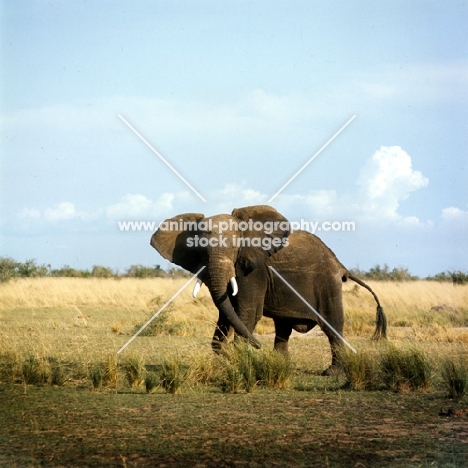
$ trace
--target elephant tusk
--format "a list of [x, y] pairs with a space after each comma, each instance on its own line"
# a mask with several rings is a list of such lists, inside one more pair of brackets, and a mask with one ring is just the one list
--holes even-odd
[[196, 297], [201, 287], [202, 282], [201, 279], [197, 278], [197, 280], [195, 284], [193, 289], [192, 296], [193, 298], [197, 298]]
[[238, 291], [238, 286], [235, 277], [233, 277], [230, 279], [230, 283], [233, 291], [232, 293], [232, 297], [233, 296], [237, 295]]

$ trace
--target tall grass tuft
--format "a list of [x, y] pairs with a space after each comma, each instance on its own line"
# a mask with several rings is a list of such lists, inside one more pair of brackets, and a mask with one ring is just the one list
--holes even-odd
[[225, 392], [231, 393], [235, 394], [240, 392], [244, 385], [244, 377], [237, 366], [230, 362], [226, 362], [226, 371], [225, 378], [221, 380], [221, 389]]
[[236, 368], [242, 379], [243, 386], [248, 393], [252, 392], [257, 383], [257, 379], [258, 355], [252, 347], [243, 342], [238, 342], [235, 346], [235, 355], [233, 364]]
[[344, 349], [340, 354], [340, 358], [347, 380], [346, 387], [352, 390], [373, 390], [378, 388], [380, 380], [379, 374], [378, 363], [376, 359], [373, 355], [367, 353], [361, 352], [354, 353]]
[[50, 373], [50, 367], [49, 362], [45, 359], [39, 356], [32, 355], [27, 357], [23, 363], [22, 368], [22, 372], [23, 382], [26, 384], [37, 385], [41, 385], [49, 383]]
[[209, 353], [202, 353], [194, 355], [191, 360], [190, 367], [190, 381], [195, 385], [209, 385], [220, 380], [220, 366], [218, 364], [220, 357], [211, 352]]
[[223, 350], [224, 360], [219, 361], [224, 368], [224, 378], [221, 379], [221, 387], [223, 391], [231, 393], [237, 393], [244, 389], [249, 393], [252, 392], [257, 383], [257, 369], [258, 353], [250, 346], [242, 341], [235, 341], [232, 345], [226, 346]]
[[403, 349], [399, 349], [394, 346], [388, 346], [382, 355], [381, 360], [381, 371], [383, 383], [389, 388], [397, 392], [406, 390], [410, 391], [428, 389], [431, 383], [431, 369], [427, 358], [421, 350], [415, 348]]
[[96, 390], [102, 387], [103, 381], [103, 376], [104, 372], [102, 363], [100, 362], [95, 362], [88, 367], [88, 377], [92, 384], [94, 390], [95, 389]]
[[130, 387], [134, 388], [138, 387], [145, 381], [145, 377], [146, 371], [144, 361], [141, 356], [130, 356], [122, 365], [128, 382]]
[[145, 387], [146, 393], [150, 394], [154, 392], [159, 386], [159, 376], [154, 372], [148, 372], [146, 373], [145, 382]]
[[468, 386], [468, 369], [465, 363], [461, 361], [456, 362], [453, 358], [446, 358], [442, 367], [442, 380], [444, 385], [448, 391], [449, 398], [456, 399], [462, 398], [465, 394]]
[[226, 391], [233, 393], [237, 393], [243, 387], [247, 393], [252, 392], [257, 385], [273, 389], [280, 389], [289, 387], [290, 378], [292, 371], [292, 365], [290, 360], [285, 356], [275, 351], [262, 351], [256, 350], [244, 342], [237, 342], [232, 346], [227, 348], [224, 354], [225, 358], [224, 365], [226, 368], [224, 381], [221, 382], [221, 387]]
[[103, 385], [112, 387], [117, 388], [118, 374], [118, 362], [117, 357], [115, 353], [109, 353], [105, 358], [102, 364], [103, 374]]
[[0, 381], [7, 382], [20, 382], [23, 380], [22, 373], [22, 368], [23, 360], [19, 354], [15, 352], [0, 352]]
[[174, 394], [179, 393], [182, 386], [187, 379], [189, 374], [187, 366], [183, 366], [181, 359], [177, 357], [172, 357], [165, 360], [162, 365], [162, 369], [160, 377], [161, 385], [167, 393]]
[[65, 365], [56, 359], [49, 360], [50, 364], [50, 384], [57, 386], [63, 386], [67, 379], [67, 374], [65, 370]]
[[293, 367], [289, 357], [274, 350], [266, 350], [260, 353], [260, 359], [257, 360], [256, 365], [256, 376], [259, 384], [267, 388], [274, 389], [285, 389], [289, 387], [290, 381], [290, 377], [292, 373]]

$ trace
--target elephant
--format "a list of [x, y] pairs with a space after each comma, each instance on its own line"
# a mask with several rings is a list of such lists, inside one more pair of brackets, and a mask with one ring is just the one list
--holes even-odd
[[224, 214], [207, 217], [199, 213], [187, 213], [165, 220], [151, 238], [150, 244], [166, 259], [195, 274], [199, 272], [193, 295], [199, 290], [201, 282], [206, 285], [219, 312], [219, 316], [211, 343], [214, 351], [219, 352], [231, 329], [259, 349], [261, 344], [253, 334], [256, 325], [262, 316], [272, 317], [275, 327], [274, 349], [288, 355], [288, 342], [293, 330], [306, 333], [318, 324], [329, 339], [332, 361], [329, 371], [340, 367], [339, 357], [343, 344], [343, 332], [344, 318], [342, 298], [342, 283], [350, 279], [369, 290], [377, 303], [376, 326], [374, 338], [385, 338], [387, 324], [385, 315], [377, 296], [369, 286], [354, 276], [339, 261], [333, 252], [315, 234], [299, 230], [291, 232], [289, 221], [275, 209], [267, 204], [234, 209], [230, 215]]

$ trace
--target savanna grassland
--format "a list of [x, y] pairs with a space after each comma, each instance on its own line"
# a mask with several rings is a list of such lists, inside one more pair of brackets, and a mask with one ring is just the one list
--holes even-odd
[[369, 282], [383, 304], [389, 324], [388, 343], [371, 341], [375, 317], [375, 302], [369, 293], [351, 283], [344, 284], [345, 337], [358, 353], [345, 353], [345, 373], [327, 377], [319, 375], [331, 363], [328, 343], [320, 329], [305, 335], [294, 335], [290, 341], [290, 360], [279, 360], [269, 351], [273, 343], [273, 323], [263, 318], [256, 329], [265, 350], [227, 349], [223, 356], [216, 356], [209, 347], [217, 313], [205, 287], [194, 300], [189, 286], [118, 356], [117, 351], [185, 283], [186, 279], [29, 278], [11, 280], [0, 287], [0, 466], [110, 466], [223, 467], [247, 466], [468, 467], [468, 286], [428, 281], [388, 282]]

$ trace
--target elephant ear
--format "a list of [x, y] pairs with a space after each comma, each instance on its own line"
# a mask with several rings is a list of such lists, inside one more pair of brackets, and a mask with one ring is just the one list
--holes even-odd
[[[232, 216], [248, 224], [253, 229], [239, 230], [243, 238], [243, 243], [239, 251], [237, 262], [238, 266], [247, 274], [253, 270], [266, 262], [268, 258], [286, 245], [290, 230], [289, 221], [275, 209], [267, 205], [259, 205], [233, 209]], [[255, 230], [255, 223], [259, 226], [259, 221], [262, 226], [262, 230]]]
[[166, 220], [162, 223], [157, 231], [152, 235], [150, 243], [163, 257], [171, 262], [176, 264], [189, 271], [195, 273], [199, 270], [201, 262], [201, 255], [199, 249], [189, 245], [188, 240], [196, 235], [197, 231], [196, 227], [201, 220], [204, 219], [204, 215], [199, 213], [185, 213]]

